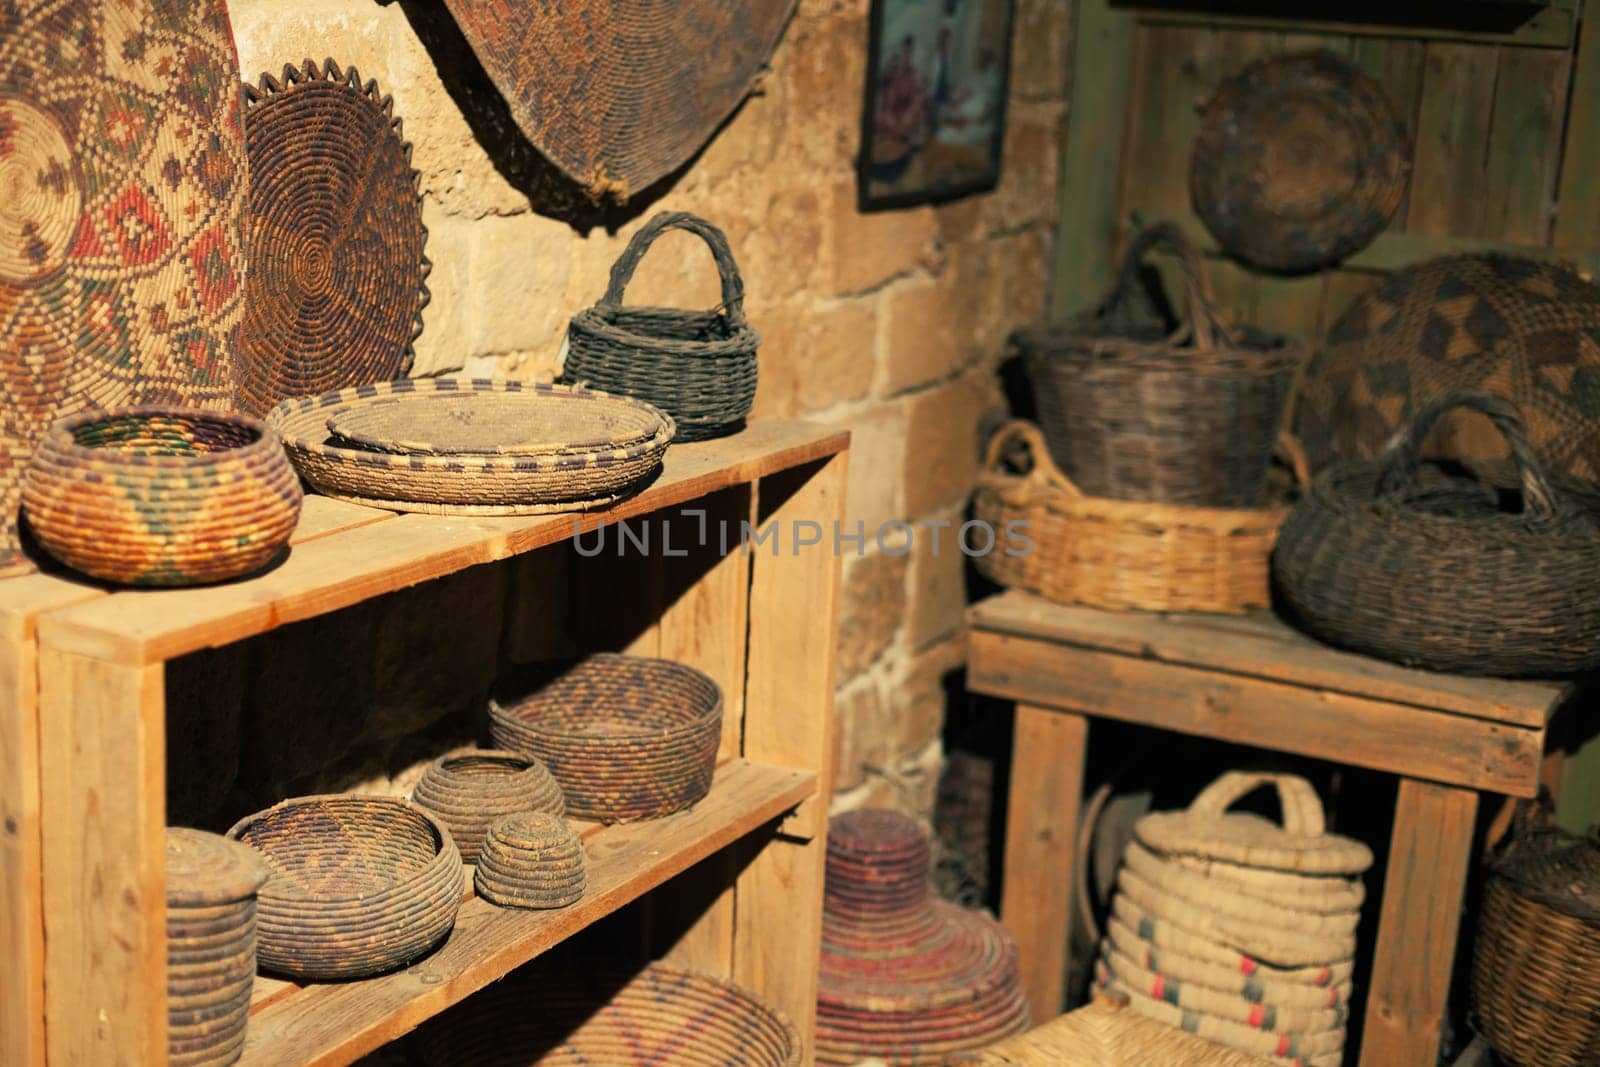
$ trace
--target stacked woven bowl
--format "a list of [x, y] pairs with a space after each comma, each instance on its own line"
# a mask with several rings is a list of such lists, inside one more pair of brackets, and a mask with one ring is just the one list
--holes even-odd
[[[1263, 1058], [1308, 1067], [1335, 1067], [1342, 1062], [1357, 926], [1365, 893], [1358, 877], [1373, 862], [1370, 850], [1356, 841], [1326, 832], [1322, 805], [1308, 782], [1295, 776], [1227, 773], [1203, 791], [1186, 811], [1152, 813], [1140, 820], [1126, 852], [1096, 973], [1097, 987], [1127, 995], [1135, 1011]], [[1260, 816], [1227, 810], [1246, 795], [1267, 784], [1276, 789], [1284, 815], [1281, 826]]]
[[848, 813], [832, 820], [829, 833], [818, 1010], [816, 1060], [824, 1064], [850, 1064], [874, 1056], [896, 1065], [938, 1064], [1025, 1029], [1029, 1018], [1019, 976], [1016, 946], [1002, 928], [986, 915], [931, 898], [928, 882], [930, 854], [927, 838], [910, 818], [894, 812], [874, 809]]

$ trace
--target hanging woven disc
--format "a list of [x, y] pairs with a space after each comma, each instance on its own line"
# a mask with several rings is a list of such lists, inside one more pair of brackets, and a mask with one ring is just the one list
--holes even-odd
[[1202, 221], [1225, 250], [1257, 266], [1284, 271], [1305, 271], [1327, 266], [1365, 247], [1382, 231], [1399, 206], [1410, 172], [1412, 146], [1381, 87], [1347, 62], [1327, 52], [1307, 52], [1258, 61], [1223, 83], [1206, 107], [1191, 164], [1191, 193]]
[[320, 70], [308, 58], [300, 67], [286, 66], [281, 81], [263, 73], [258, 86], [245, 86], [245, 135], [251, 170], [249, 240], [254, 270], [247, 282], [246, 310], [237, 375], [240, 407], [261, 416], [280, 400], [395, 379], [408, 372], [428, 295], [425, 280], [431, 265], [423, 253], [427, 235], [422, 219], [419, 180], [390, 97], [380, 95], [376, 80], [362, 81], [356, 68], [343, 69], [330, 58]]
[[795, 6], [795, 0], [749, 0], [734, 4], [713, 0], [682, 0], [678, 3], [639, 3], [626, 0], [566, 0], [559, 4], [529, 4], [521, 0], [446, 0], [446, 4], [526, 137], [550, 161], [597, 200], [608, 195], [621, 203], [687, 162], [750, 91], [754, 79], [771, 54]]

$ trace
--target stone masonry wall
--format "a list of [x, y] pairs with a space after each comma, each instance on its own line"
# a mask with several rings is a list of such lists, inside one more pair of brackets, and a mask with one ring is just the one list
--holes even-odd
[[[886, 522], [959, 521], [975, 475], [978, 420], [999, 401], [994, 370], [1008, 332], [1040, 315], [1047, 287], [1070, 9], [1066, 0], [1018, 0], [1003, 180], [997, 191], [939, 206], [863, 215], [856, 208], [853, 169], [865, 72], [868, 0], [802, 0], [758, 90], [693, 163], [648, 204], [574, 223], [549, 217], [552, 193], [521, 138], [486, 126], [476, 99], [486, 83], [438, 0], [229, 0], [246, 79], [310, 57], [353, 65], [392, 95], [422, 177], [432, 295], [414, 373], [553, 374], [568, 316], [601, 296], [610, 265], [636, 227], [657, 209], [689, 209], [726, 229], [745, 274], [748, 314], [764, 338], [757, 415], [809, 415], [853, 430], [849, 515], [872, 530]], [[943, 676], [962, 661], [963, 562], [946, 527], [936, 554], [932, 526], [918, 525], [906, 545], [847, 559], [839, 660], [840, 806], [885, 801], [927, 815], [942, 754]], [[646, 260], [629, 298], [644, 303], [710, 306], [716, 302], [711, 260], [687, 235], [672, 234]], [[374, 721], [426, 725], [413, 696], [393, 713], [369, 708]], [[473, 596], [468, 583], [412, 597]], [[314, 630], [300, 639], [313, 658], [321, 644]], [[385, 699], [384, 687], [361, 686], [361, 698]], [[296, 658], [281, 649], [272, 656], [280, 671]], [[405, 641], [418, 650], [428, 642], [425, 628]]]

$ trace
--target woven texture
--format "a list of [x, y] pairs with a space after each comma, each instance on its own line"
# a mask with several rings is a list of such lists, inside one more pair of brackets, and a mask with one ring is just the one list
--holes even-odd
[[[1251, 508], [1260, 503], [1285, 404], [1303, 351], [1282, 336], [1228, 325], [1217, 312], [1203, 258], [1175, 226], [1161, 225], [1140, 232], [1120, 263], [1118, 277], [1097, 306], [1060, 325], [1043, 325], [1019, 332], [1016, 338], [1034, 391], [1041, 425], [1054, 461], [1082, 492], [1091, 496], [1208, 507]], [[1148, 289], [1143, 268], [1146, 255], [1160, 248], [1176, 253], [1187, 282], [1188, 322], [1178, 323], [1165, 314], [1166, 296]]]
[[[675, 428], [671, 418], [640, 403], [555, 385], [509, 380], [439, 378], [383, 382], [280, 403], [268, 414], [268, 422], [281, 433], [290, 458], [304, 479], [325, 496], [397, 511], [479, 515], [528, 515], [603, 507], [637, 491], [656, 475]], [[492, 392], [523, 397], [531, 420], [552, 401], [566, 402], [585, 395], [597, 403], [628, 403], [657, 421], [654, 436], [627, 447], [526, 455], [464, 454], [396, 454], [352, 447], [328, 436], [327, 419], [360, 403], [403, 402], [437, 393]]]
[[1126, 998], [1101, 996], [1085, 1006], [1025, 1034], [1006, 1040], [982, 1052], [954, 1061], [968, 1067], [990, 1067], [1060, 1065], [1067, 1067], [1244, 1067], [1262, 1067], [1270, 1061], [1248, 1055], [1156, 1023], [1126, 1009]]
[[[1428, 404], [1376, 462], [1349, 461], [1325, 469], [1285, 522], [1273, 558], [1273, 578], [1297, 624], [1330, 644], [1406, 664], [1442, 671], [1494, 676], [1561, 675], [1600, 666], [1600, 525], [1586, 492], [1548, 483], [1514, 409], [1505, 401], [1481, 395], [1446, 393]], [[1520, 480], [1515, 490], [1502, 488], [1419, 460], [1422, 445], [1439, 416], [1459, 406], [1487, 415], [1508, 442]]]
[[460, 856], [447, 830], [424, 810], [396, 798], [337, 795], [290, 799], [238, 822], [227, 835], [255, 847], [273, 870], [259, 897], [259, 960], [262, 967], [297, 979], [328, 979], [362, 977], [394, 969], [422, 956], [445, 939], [454, 922], [465, 888]]
[[[741, 429], [753, 403], [757, 384], [757, 351], [761, 338], [743, 317], [744, 285], [723, 232], [713, 224], [686, 212], [659, 213], [638, 230], [612, 268], [608, 289], [599, 303], [576, 314], [570, 324], [563, 380], [641, 399], [668, 412], [677, 423], [679, 440], [692, 441], [724, 436]], [[625, 289], [643, 256], [662, 233], [679, 228], [702, 238], [712, 252], [721, 280], [722, 304], [709, 312], [622, 306]]]
[[1386, 226], [1399, 206], [1410, 172], [1412, 146], [1381, 87], [1347, 61], [1323, 50], [1268, 58], [1252, 64], [1224, 82], [1204, 109], [1191, 163], [1191, 194], [1200, 218], [1225, 250], [1255, 265], [1279, 271], [1305, 271], [1327, 266], [1367, 246]]
[[567, 907], [581, 899], [586, 887], [586, 865], [584, 848], [575, 829], [558, 815], [538, 812], [524, 812], [498, 817], [488, 830], [473, 882], [479, 896], [503, 906], [540, 909]]
[[230, 405], [232, 364], [242, 306], [241, 223], [245, 208], [246, 168], [238, 106], [237, 60], [224, 0], [135, 0], [114, 4], [77, 0], [38, 0], [0, 13], [0, 277], [0, 574], [30, 568], [20, 553], [17, 525], [22, 470], [38, 439], [56, 419], [86, 409], [157, 403], [223, 409]]
[[1016, 946], [1007, 933], [986, 915], [930, 898], [928, 883], [930, 856], [927, 838], [909, 817], [883, 809], [865, 809], [836, 817], [830, 822], [824, 905], [822, 959], [819, 980], [816, 1060], [824, 1064], [850, 1064], [873, 1055], [895, 1065], [937, 1064], [1026, 1029], [1028, 1015], [1018, 969]]
[[[994, 581], [1063, 603], [1081, 603], [1114, 610], [1240, 612], [1269, 603], [1269, 556], [1287, 509], [1217, 509], [1086, 497], [1054, 463], [1036, 426], [1019, 421], [1008, 424], [991, 440], [974, 497], [974, 516], [996, 530], [996, 549], [975, 559], [977, 567]], [[1019, 462], [1024, 473], [1011, 473], [1011, 462]]]
[[687, 808], [705, 796], [710, 789], [721, 732], [723, 698], [718, 684], [698, 670], [667, 660], [605, 653], [593, 655], [532, 695], [510, 705], [490, 704], [491, 734], [496, 745], [542, 761], [560, 783], [571, 817], [611, 823], [663, 816]]
[[1550, 474], [1585, 481], [1600, 481], [1600, 285], [1585, 280], [1568, 266], [1493, 254], [1438, 258], [1395, 272], [1373, 291], [1357, 299], [1339, 319], [1306, 368], [1294, 406], [1294, 428], [1316, 470], [1337, 459], [1373, 459], [1428, 401], [1450, 390], [1479, 391], [1508, 399], [1517, 406], [1538, 458]]
[[439, 758], [427, 768], [413, 792], [411, 801], [433, 813], [448, 830], [465, 864], [476, 864], [488, 827], [500, 816], [518, 812], [544, 812], [559, 816], [566, 810], [560, 787], [543, 763], [507, 751], [473, 750]]
[[446, 0], [446, 4], [507, 104], [516, 124], [539, 151], [592, 197], [625, 201], [686, 163], [745, 97], [778, 41], [796, 0], [749, 0], [735, 5], [709, 0], [682, 0], [670, 5], [601, 0], [571, 0], [534, 7], [518, 0]]
[[246, 145], [251, 167], [249, 245], [255, 268], [246, 280], [246, 306], [237, 371], [239, 406], [254, 414], [265, 414], [277, 401], [400, 377], [409, 369], [428, 294], [424, 282], [431, 266], [423, 253], [427, 234], [422, 221], [419, 180], [390, 97], [380, 95], [375, 81], [362, 82], [356, 69], [344, 70], [330, 58], [320, 70], [309, 58], [299, 67], [285, 66], [281, 81], [263, 73], [258, 86], [245, 86]]
[[804, 1061], [800, 1035], [782, 1014], [737, 985], [670, 966], [651, 964], [634, 974], [623, 967], [557, 953], [554, 959], [548, 956], [479, 992], [419, 1029], [414, 1045], [425, 1067], [536, 1067], [799, 1067]]

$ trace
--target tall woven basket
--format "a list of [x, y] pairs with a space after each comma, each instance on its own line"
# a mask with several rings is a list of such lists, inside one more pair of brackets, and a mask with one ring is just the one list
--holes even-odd
[[[1302, 349], [1282, 335], [1229, 325], [1217, 310], [1202, 256], [1174, 225], [1157, 225], [1139, 233], [1120, 265], [1116, 280], [1097, 306], [1062, 325], [1044, 325], [1020, 332], [1015, 339], [1034, 390], [1042, 429], [1056, 463], [1086, 495], [1210, 507], [1255, 507], [1261, 500], [1271, 454]], [[1164, 293], [1153, 293], [1145, 282], [1145, 257], [1160, 248], [1176, 253], [1186, 281], [1188, 321], [1175, 320]]]
[[[570, 323], [563, 380], [641, 399], [667, 411], [677, 423], [677, 441], [694, 441], [724, 436], [742, 429], [756, 392], [759, 336], [743, 317], [744, 284], [724, 233], [712, 223], [686, 212], [669, 212], [656, 215], [638, 231], [613, 266], [607, 291], [599, 303], [576, 314]], [[641, 259], [661, 234], [675, 228], [700, 236], [710, 249], [721, 279], [722, 304], [709, 311], [622, 306], [623, 294]]]

